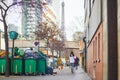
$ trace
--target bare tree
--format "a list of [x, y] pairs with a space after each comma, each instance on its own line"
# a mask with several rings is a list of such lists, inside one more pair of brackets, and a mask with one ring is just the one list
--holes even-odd
[[[49, 42], [51, 43], [51, 41], [52, 41], [58, 36], [59, 32], [59, 31], [58, 27], [57, 27], [53, 25], [51, 24], [53, 23], [48, 22], [50, 23], [45, 22], [41, 22], [43, 23], [40, 23], [35, 33], [37, 41], [38, 40], [45, 40], [47, 44], [47, 47], [49, 47], [51, 46], [48, 46]], [[48, 56], [48, 53], [47, 54]]]
[[55, 26], [49, 24], [51, 23], [43, 22], [41, 23], [40, 23], [35, 32], [36, 38], [38, 40], [44, 40], [49, 41], [53, 39], [59, 34], [59, 29]]
[[0, 5], [1, 17], [0, 21], [3, 22], [4, 28], [5, 44], [6, 54], [6, 77], [10, 76], [9, 75], [9, 64], [8, 51], [8, 36], [7, 31], [8, 27], [6, 19], [7, 13], [10, 8], [15, 5], [19, 3], [21, 3], [21, 0], [20, 2], [16, 2], [9, 5], [8, 6], [5, 2], [5, 0], [1, 0]]
[[41, 5], [42, 4], [37, 1], [39, 0], [28, 0], [30, 1], [18, 0], [19, 1], [16, 0], [12, 2], [14, 3], [8, 4], [5, 2], [9, 0], [0, 0], [0, 9], [1, 15], [0, 13], [1, 17], [0, 21], [3, 22], [4, 28], [5, 44], [6, 56], [6, 77], [10, 76], [9, 75], [9, 64], [8, 51], [8, 34], [7, 30], [8, 32], [8, 27], [7, 23], [6, 18], [8, 14], [8, 12], [12, 6], [16, 6], [14, 5], [20, 6], [27, 5], [29, 7], [33, 7], [42, 8]]
[[57, 38], [51, 41], [52, 46], [50, 47], [52, 48], [53, 46], [54, 49], [57, 53], [57, 55], [58, 53], [60, 58], [61, 56], [61, 52], [65, 50], [64, 46], [64, 42], [60, 40], [58, 40]]

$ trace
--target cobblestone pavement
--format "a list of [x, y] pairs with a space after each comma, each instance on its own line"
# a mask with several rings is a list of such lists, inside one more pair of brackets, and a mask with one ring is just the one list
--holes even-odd
[[66, 67], [62, 70], [55, 69], [54, 71], [58, 73], [57, 74], [51, 75], [44, 75], [30, 76], [12, 76], [8, 77], [0, 76], [0, 80], [93, 80], [91, 79], [90, 78], [87, 74], [87, 73], [84, 72], [82, 68], [80, 68], [74, 71], [76, 72], [72, 74], [70, 71], [70, 68], [68, 67]]

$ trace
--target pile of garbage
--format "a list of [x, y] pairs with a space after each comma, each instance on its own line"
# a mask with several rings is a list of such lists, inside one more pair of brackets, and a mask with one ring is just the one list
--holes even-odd
[[19, 50], [18, 46], [17, 48], [16, 46], [14, 49], [14, 55], [13, 53], [15, 59], [16, 58], [23, 58], [24, 56], [24, 51], [23, 50]]
[[37, 59], [39, 57], [37, 52], [34, 52], [32, 48], [30, 49], [25, 50], [25, 53], [24, 51], [25, 56], [23, 57], [28, 58], [32, 58]]
[[0, 52], [0, 58], [1, 58], [5, 57], [6, 53], [6, 51], [4, 50]]
[[[46, 55], [39, 50], [37, 51], [39, 52], [34, 51], [33, 48], [28, 48], [30, 49], [26, 48], [28, 49], [21, 49], [17, 47], [14, 47], [14, 51], [13, 56], [15, 58], [32, 58], [37, 59], [38, 58], [42, 58], [46, 59]], [[0, 53], [0, 58], [7, 56], [6, 55], [6, 51], [5, 50], [1, 52]], [[12, 58], [12, 51], [9, 51], [9, 58]]]

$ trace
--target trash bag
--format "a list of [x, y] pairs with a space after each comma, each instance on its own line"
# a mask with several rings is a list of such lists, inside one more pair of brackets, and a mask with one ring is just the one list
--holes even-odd
[[48, 66], [46, 68], [46, 74], [50, 74], [53, 75], [53, 68], [52, 68]]

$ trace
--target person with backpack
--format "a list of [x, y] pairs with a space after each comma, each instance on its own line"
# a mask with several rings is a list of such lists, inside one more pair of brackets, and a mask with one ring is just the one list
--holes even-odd
[[79, 64], [79, 59], [76, 55], [74, 59], [75, 59], [75, 60], [74, 64], [77, 71]]

